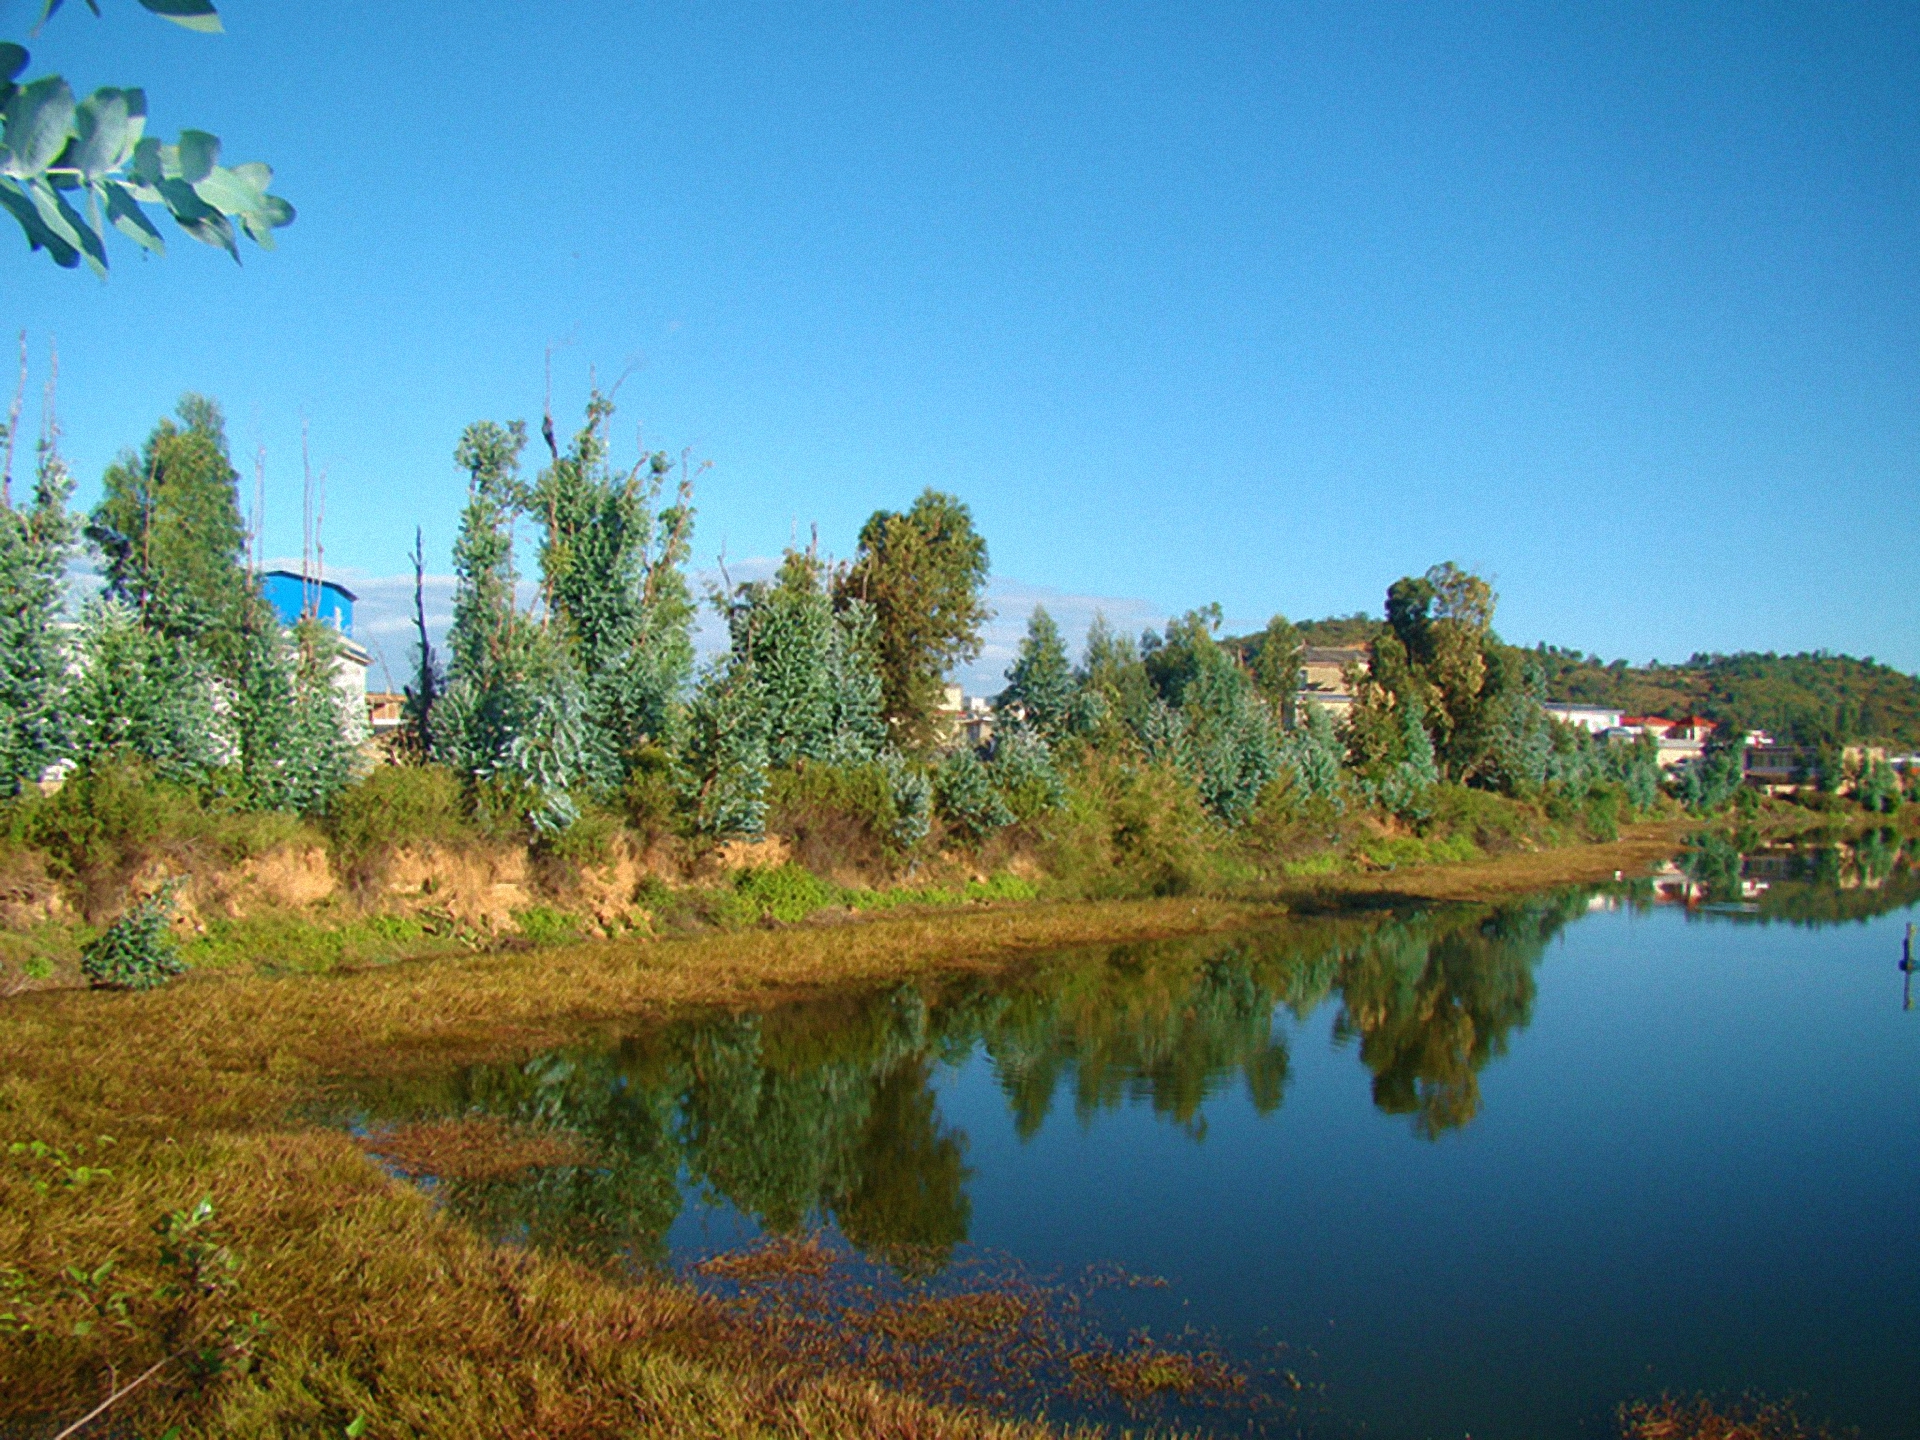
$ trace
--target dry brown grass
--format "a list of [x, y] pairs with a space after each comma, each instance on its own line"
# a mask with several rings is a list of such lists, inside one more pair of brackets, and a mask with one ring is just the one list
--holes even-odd
[[477, 1181], [508, 1178], [535, 1167], [591, 1163], [592, 1154], [575, 1136], [513, 1125], [496, 1117], [477, 1116], [405, 1125], [361, 1137], [362, 1147], [408, 1176]]
[[1814, 1427], [1801, 1420], [1790, 1403], [1756, 1400], [1717, 1402], [1701, 1397], [1683, 1400], [1669, 1396], [1623, 1406], [1619, 1415], [1622, 1440], [1822, 1440], [1833, 1433], [1824, 1427]]

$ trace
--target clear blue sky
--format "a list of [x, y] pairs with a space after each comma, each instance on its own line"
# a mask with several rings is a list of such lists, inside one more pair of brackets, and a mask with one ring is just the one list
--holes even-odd
[[[416, 522], [443, 571], [463, 487], [449, 456], [467, 420], [538, 416], [549, 343], [558, 415], [577, 414], [590, 368], [627, 379], [617, 431], [711, 460], [699, 497], [698, 558], [769, 556], [811, 523], [843, 555], [866, 514], [938, 485], [970, 502], [1004, 586], [1128, 600], [1127, 615], [1161, 615], [1218, 599], [1235, 625], [1376, 607], [1393, 577], [1451, 557], [1497, 578], [1502, 633], [1643, 660], [1706, 650], [1832, 648], [1920, 669], [1920, 297], [1920, 10], [1910, 5], [1138, 5], [788, 6], [223, 4], [225, 37], [192, 36], [118, 0], [97, 21], [73, 0], [32, 47], [77, 85], [144, 83], [157, 129], [212, 128], [233, 160], [267, 158], [301, 214], [276, 251], [232, 261], [181, 236], [152, 264], [122, 243], [110, 282], [57, 270], [0, 234], [1, 323], [60, 341], [66, 443], [90, 499], [104, 464], [189, 388], [220, 398], [238, 451], [268, 447], [269, 553], [298, 553], [298, 425], [329, 472], [328, 560], [365, 576], [402, 572]], [[0, 36], [21, 37], [39, 4], [4, 0]]]

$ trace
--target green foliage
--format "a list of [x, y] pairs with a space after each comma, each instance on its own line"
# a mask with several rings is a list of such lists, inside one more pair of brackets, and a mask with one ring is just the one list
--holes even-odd
[[536, 945], [545, 946], [570, 943], [580, 938], [584, 922], [577, 915], [549, 906], [535, 905], [514, 912], [514, 920], [521, 935], [528, 941]]
[[788, 923], [797, 921], [840, 900], [841, 892], [800, 866], [789, 864], [774, 868], [742, 870], [735, 876], [729, 913], [747, 921], [765, 917]]
[[997, 698], [996, 705], [1002, 712], [1018, 716], [1044, 741], [1056, 741], [1075, 727], [1075, 702], [1079, 687], [1058, 627], [1044, 607], [1035, 606], [1013, 665], [1006, 671], [1007, 687]]
[[685, 722], [681, 782], [684, 807], [696, 832], [711, 837], [760, 834], [764, 830], [768, 765], [767, 726], [768, 712], [758, 680], [751, 668], [724, 662], [712, 668], [696, 693]]
[[[66, 663], [56, 626], [60, 616], [65, 565], [72, 548], [75, 527], [65, 508], [73, 483], [50, 434], [41, 442], [32, 507], [16, 510], [8, 495], [0, 496], [0, 795], [15, 794], [64, 752], [66, 735], [61, 703], [66, 677]], [[0, 446], [10, 446], [14, 438], [0, 422]]]
[[856, 765], [875, 759], [886, 742], [886, 726], [882, 717], [883, 687], [876, 654], [873, 609], [860, 600], [849, 601], [837, 614], [825, 584], [825, 568], [812, 552], [789, 551], [774, 582], [742, 584], [731, 596], [716, 596], [716, 603], [729, 623], [732, 666], [752, 673], [764, 708], [769, 764], [788, 767], [804, 760]]
[[1239, 660], [1214, 638], [1221, 616], [1217, 604], [1169, 623], [1164, 636], [1149, 632], [1143, 640], [1143, 663], [1158, 704], [1149, 703], [1139, 735], [1150, 756], [1191, 772], [1206, 806], [1227, 825], [1241, 824], [1250, 816], [1264, 788], [1281, 774], [1283, 765], [1279, 719]]
[[1625, 713], [1680, 717], [1697, 713], [1742, 730], [1764, 730], [1780, 740], [1801, 745], [1879, 743], [1920, 750], [1920, 679], [1874, 661], [1819, 652], [1788, 655], [1770, 653], [1697, 654], [1681, 664], [1633, 666], [1543, 645], [1530, 655], [1544, 670], [1551, 699], [1621, 708]]
[[[456, 462], [470, 474], [469, 493], [454, 556], [456, 578], [451, 677], [429, 720], [436, 757], [467, 779], [494, 809], [514, 811], [537, 836], [552, 838], [576, 822], [587, 802], [612, 800], [630, 770], [668, 734], [691, 664], [691, 605], [683, 572], [692, 520], [690, 483], [683, 478], [672, 505], [654, 510], [670, 466], [665, 454], [646, 455], [624, 476], [611, 472], [605, 433], [612, 402], [595, 391], [582, 427], [530, 488], [518, 479], [525, 425], [482, 422], [469, 426], [456, 450]], [[512, 542], [514, 523], [527, 514], [541, 527], [542, 620], [519, 610]]]
[[996, 831], [1014, 823], [1016, 818], [996, 788], [988, 768], [971, 748], [963, 747], [952, 752], [943, 759], [934, 775], [933, 788], [938, 813], [949, 830], [968, 843], [977, 843]]
[[877, 511], [862, 528], [854, 561], [834, 579], [835, 604], [843, 607], [856, 599], [873, 607], [875, 640], [883, 683], [883, 708], [893, 742], [911, 750], [925, 749], [936, 740], [936, 714], [946, 671], [979, 655], [982, 627], [990, 616], [983, 597], [990, 566], [985, 540], [974, 531], [970, 509], [952, 496], [928, 488], [905, 513]]
[[1260, 692], [1274, 712], [1292, 722], [1292, 707], [1302, 679], [1304, 643], [1300, 631], [1282, 615], [1276, 614], [1260, 634], [1246, 640], [1225, 642], [1248, 667]]
[[1138, 734], [1144, 725], [1152, 697], [1152, 686], [1134, 639], [1115, 633], [1102, 613], [1096, 612], [1090, 625], [1081, 664], [1076, 673], [1082, 698], [1098, 743], [1111, 744], [1128, 732]]
[[1856, 797], [1863, 807], [1876, 813], [1889, 813], [1899, 807], [1902, 796], [1898, 773], [1886, 760], [1878, 758], [1867, 761], [1856, 787]]
[[85, 764], [120, 754], [146, 761], [162, 779], [194, 785], [237, 758], [237, 749], [220, 714], [220, 696], [209, 666], [186, 642], [146, 628], [128, 605], [109, 599], [90, 602], [82, 615], [76, 640], [75, 668], [65, 699], [72, 757]]
[[1026, 821], [1064, 808], [1067, 800], [1067, 786], [1054, 761], [1050, 748], [1041, 735], [1020, 725], [1006, 727], [994, 738], [988, 768], [994, 787], [1015, 821]]
[[249, 633], [259, 629], [267, 609], [245, 568], [246, 534], [237, 497], [238, 475], [230, 461], [221, 410], [207, 398], [189, 393], [178, 405], [175, 419], [159, 420], [138, 456], [126, 452], [105, 472], [102, 497], [90, 515], [86, 536], [103, 556], [107, 595], [136, 611], [144, 628], [188, 644], [225, 672], [240, 659]]
[[[78, 102], [66, 81], [55, 74], [19, 83], [31, 56], [17, 44], [0, 43], [0, 108], [5, 114], [4, 146], [0, 148], [0, 204], [20, 226], [32, 250], [45, 250], [56, 264], [68, 269], [84, 261], [102, 277], [108, 269], [104, 221], [147, 250], [162, 254], [165, 242], [143, 206], [160, 205], [186, 233], [239, 259], [236, 226], [263, 248], [273, 248], [273, 231], [292, 222], [296, 213], [288, 201], [268, 193], [273, 171], [260, 161], [226, 167], [219, 164], [221, 140], [205, 131], [186, 129], [172, 145], [144, 134], [148, 101], [140, 88], [102, 88]], [[190, 29], [217, 32], [221, 26], [209, 0], [140, 0], [144, 7]], [[42, 20], [61, 8], [61, 0], [48, 0]]]
[[1678, 796], [1694, 814], [1709, 814], [1721, 809], [1743, 789], [1741, 746], [1737, 737], [1717, 737], [1700, 761], [1685, 768], [1678, 780]]
[[103, 989], [140, 990], [152, 989], [185, 972], [185, 967], [180, 958], [170, 928], [174, 887], [169, 887], [135, 902], [95, 940], [82, 949], [82, 969], [92, 986]]
[[1281, 744], [1280, 758], [1302, 798], [1324, 800], [1337, 814], [1344, 808], [1342, 761], [1345, 750], [1326, 707], [1309, 702]]
[[417, 766], [388, 765], [375, 768], [366, 778], [337, 792], [326, 810], [325, 827], [343, 874], [364, 879], [377, 862], [402, 847], [426, 845], [457, 846], [474, 838], [474, 824], [468, 817], [458, 777], [444, 765], [429, 764]]
[[611, 469], [606, 428], [615, 410], [611, 399], [596, 389], [589, 398], [584, 421], [566, 449], [556, 454], [525, 498], [525, 509], [542, 527], [540, 554], [543, 595], [571, 663], [584, 679], [590, 723], [600, 734], [596, 743], [613, 756], [626, 756], [669, 735], [675, 706], [693, 670], [690, 628], [695, 611], [682, 569], [690, 549], [693, 516], [691, 482], [684, 470], [671, 504], [658, 504], [673, 465], [664, 451], [645, 454], [624, 475]]

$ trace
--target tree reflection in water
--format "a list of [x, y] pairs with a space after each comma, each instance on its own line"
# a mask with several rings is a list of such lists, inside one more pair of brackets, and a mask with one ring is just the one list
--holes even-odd
[[372, 1129], [470, 1114], [578, 1136], [594, 1161], [438, 1182], [445, 1200], [491, 1234], [598, 1262], [658, 1264], [688, 1186], [708, 1200], [728, 1203], [770, 1232], [792, 1232], [829, 1217], [855, 1248], [910, 1275], [938, 1272], [968, 1235], [966, 1136], [942, 1120], [933, 1079], [939, 1067], [984, 1050], [1023, 1138], [1035, 1134], [1063, 1090], [1082, 1119], [1138, 1101], [1199, 1140], [1205, 1136], [1204, 1102], [1238, 1082], [1262, 1115], [1283, 1104], [1290, 1055], [1273, 1016], [1282, 1007], [1301, 1019], [1331, 1000], [1339, 1004], [1336, 1030], [1373, 1074], [1374, 1103], [1431, 1138], [1470, 1121], [1479, 1107], [1478, 1072], [1530, 1018], [1534, 969], [1548, 940], [1586, 905], [1584, 895], [1563, 895], [1503, 909], [1310, 920], [1237, 936], [1109, 947], [1050, 958], [1017, 976], [682, 1023], [611, 1046], [566, 1048], [514, 1065], [477, 1066], [429, 1081], [382, 1082], [355, 1091], [355, 1121]]

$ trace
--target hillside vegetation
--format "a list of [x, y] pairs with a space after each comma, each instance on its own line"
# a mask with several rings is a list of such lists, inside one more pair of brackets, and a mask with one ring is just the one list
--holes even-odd
[[1874, 661], [1824, 653], [1778, 655], [1771, 653], [1697, 654], [1682, 664], [1638, 667], [1544, 645], [1532, 652], [1543, 670], [1549, 700], [1606, 705], [1633, 713], [1673, 716], [1698, 713], [1743, 729], [1758, 729], [1806, 745], [1875, 742], [1905, 750], [1920, 749], [1920, 679]]

